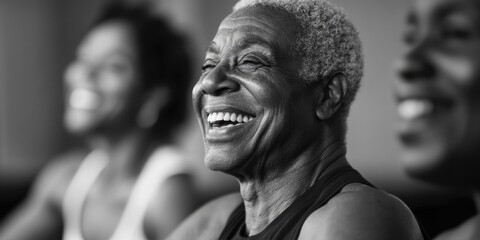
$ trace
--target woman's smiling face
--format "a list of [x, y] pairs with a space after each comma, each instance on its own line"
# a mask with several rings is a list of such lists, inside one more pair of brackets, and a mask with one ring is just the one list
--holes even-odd
[[398, 102], [397, 108], [399, 117], [398, 134], [404, 150], [403, 161], [407, 171], [410, 175], [423, 179], [454, 184], [467, 184], [473, 182], [480, 182], [480, 150], [477, 146], [480, 142], [480, 27], [480, 4], [472, 0], [417, 0], [407, 19], [407, 30], [404, 39], [409, 50], [398, 63], [397, 67], [399, 78], [395, 85], [395, 89]]
[[137, 63], [138, 59], [136, 45], [128, 24], [120, 21], [108, 21], [92, 29], [79, 46], [77, 56], [67, 69], [65, 75], [66, 106], [64, 120], [67, 129], [72, 133], [79, 134], [97, 133], [101, 131], [115, 131], [128, 128], [136, 124], [135, 119], [139, 106], [141, 85], [139, 79]]

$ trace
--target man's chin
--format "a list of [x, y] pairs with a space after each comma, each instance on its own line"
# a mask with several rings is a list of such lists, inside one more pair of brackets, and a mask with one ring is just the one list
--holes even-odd
[[207, 158], [207, 156], [204, 161], [205, 166], [209, 169], [213, 171], [228, 171], [230, 168], [226, 162], [224, 160]]
[[205, 156], [204, 161], [205, 166], [209, 169], [213, 171], [230, 172], [235, 169], [238, 164], [236, 164], [236, 158], [229, 157], [218, 154], [207, 153]]

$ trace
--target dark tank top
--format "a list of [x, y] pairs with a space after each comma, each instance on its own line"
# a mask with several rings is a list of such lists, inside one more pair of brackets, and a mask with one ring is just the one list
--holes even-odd
[[[268, 225], [261, 233], [248, 237], [246, 234], [244, 203], [240, 204], [231, 214], [218, 240], [294, 240], [298, 239], [299, 234], [306, 219], [316, 210], [322, 207], [332, 198], [341, 191], [342, 188], [351, 183], [359, 183], [374, 187], [355, 170], [349, 166], [336, 169], [322, 177], [309, 189], [297, 199]], [[425, 240], [429, 239], [422, 227], [420, 226], [423, 236]]]

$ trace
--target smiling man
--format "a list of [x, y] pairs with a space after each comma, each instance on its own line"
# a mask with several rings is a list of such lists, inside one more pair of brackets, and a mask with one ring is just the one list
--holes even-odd
[[331, 240], [374, 239], [423, 239], [421, 230], [412, 213], [399, 199], [375, 188], [347, 163], [346, 157], [346, 117], [362, 76], [363, 64], [360, 42], [356, 30], [340, 9], [325, 1], [314, 0], [280, 1], [259, 0], [238, 2], [232, 13], [224, 19], [207, 51], [202, 74], [193, 91], [193, 102], [204, 138], [206, 154], [205, 163], [210, 169], [227, 173], [237, 178], [241, 189], [240, 194], [232, 194], [213, 201], [201, 208], [177, 229], [170, 239], [325, 239]]

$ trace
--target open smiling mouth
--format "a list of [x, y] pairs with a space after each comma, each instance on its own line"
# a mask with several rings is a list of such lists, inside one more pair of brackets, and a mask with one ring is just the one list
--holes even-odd
[[100, 104], [101, 100], [101, 98], [99, 94], [94, 91], [88, 89], [80, 88], [74, 88], [70, 94], [68, 99], [68, 103], [71, 108], [83, 110], [94, 110], [98, 108]]
[[211, 112], [213, 113], [208, 113], [207, 120], [211, 128], [226, 128], [235, 126], [243, 124], [252, 121], [255, 116], [244, 114], [228, 112]]
[[444, 112], [452, 107], [453, 104], [451, 100], [445, 99], [440, 99], [418, 98], [412, 99], [407, 99], [400, 101], [397, 107], [397, 112], [399, 117], [405, 120], [413, 120], [427, 117], [432, 116], [440, 112]]
[[407, 120], [411, 120], [432, 114], [434, 110], [434, 104], [433, 102], [426, 99], [408, 99], [410, 100], [405, 100], [399, 103], [397, 107], [397, 111], [399, 116], [403, 119]]

